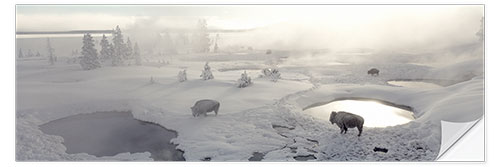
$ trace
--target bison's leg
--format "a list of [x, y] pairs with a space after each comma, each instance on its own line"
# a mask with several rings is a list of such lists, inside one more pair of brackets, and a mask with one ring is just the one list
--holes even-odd
[[344, 124], [343, 126], [344, 130], [344, 134], [346, 134], [348, 130], [348, 126]]
[[363, 127], [361, 126], [359, 126], [357, 127], [359, 132], [358, 136], [361, 136], [363, 129]]
[[344, 127], [343, 124], [341, 124], [337, 123], [337, 124], [341, 131], [340, 133], [341, 135], [344, 131]]
[[217, 104], [214, 110], [216, 116], [217, 116], [220, 104], [221, 103], [217, 103]]

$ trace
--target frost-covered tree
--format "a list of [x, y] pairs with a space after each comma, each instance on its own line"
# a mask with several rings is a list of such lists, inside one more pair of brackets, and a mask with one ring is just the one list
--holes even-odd
[[187, 35], [183, 32], [180, 32], [177, 36], [176, 41], [176, 45], [183, 46], [188, 45], [189, 43], [189, 39]]
[[183, 82], [187, 80], [187, 78], [186, 69], [185, 69], [181, 71], [179, 71], [177, 78], [178, 76], [178, 81], [181, 82]]
[[100, 58], [104, 60], [111, 59], [111, 58], [113, 55], [113, 51], [111, 45], [108, 41], [107, 37], [103, 34], [102, 38], [100, 42], [101, 49], [100, 52]]
[[201, 75], [199, 76], [202, 77], [203, 80], [207, 80], [214, 79], [214, 77], [211, 71], [211, 69], [209, 65], [208, 66], [208, 62], [207, 61], [204, 67], [204, 70], [203, 70]]
[[18, 54], [18, 58], [23, 58], [24, 56], [21, 48], [19, 48]]
[[134, 51], [133, 53], [133, 48], [132, 43], [129, 37], [127, 37], [127, 41], [125, 49], [125, 55], [126, 59], [130, 59], [133, 58], [134, 54], [133, 56]]
[[281, 74], [280, 73], [277, 69], [271, 68], [266, 68], [262, 70], [263, 76], [263, 77], [267, 77], [268, 78], [272, 81], [275, 82], [279, 79], [281, 78]]
[[479, 37], [479, 41], [482, 42], [484, 41], [484, 17], [482, 17], [480, 21], [481, 22], [479, 31], [476, 33], [476, 37], [477, 36]]
[[35, 57], [41, 57], [41, 55], [37, 50], [37, 55], [36, 53]]
[[32, 49], [29, 49], [27, 55], [27, 57], [34, 57], [34, 55], [32, 51], [30, 50]]
[[239, 88], [243, 88], [248, 86], [252, 84], [251, 77], [250, 78], [246, 72], [245, 70], [244, 73], [241, 74], [241, 78], [237, 80], [237, 87]]
[[193, 40], [194, 46], [195, 51], [201, 53], [205, 53], [209, 51], [210, 49], [210, 42], [209, 35], [207, 27], [207, 23], [205, 19], [200, 19], [198, 22], [197, 29]]
[[48, 53], [49, 63], [50, 65], [54, 65], [54, 63], [56, 60], [55, 54], [54, 53], [55, 49], [53, 48], [52, 47], [50, 41], [49, 37], [48, 39], [47, 37], [47, 47]]
[[134, 46], [134, 50], [133, 48], [134, 52], [135, 64], [139, 66], [143, 65], [142, 64], [142, 59], [140, 54], [140, 50], [138, 45], [137, 42], [136, 42]]
[[218, 52], [218, 48], [219, 48], [217, 43], [219, 38], [219, 34], [217, 34], [214, 42], [214, 47], [213, 52], [216, 53]]
[[156, 83], [156, 82], [152, 76], [150, 78], [150, 84], [152, 84]]
[[114, 50], [112, 58], [112, 66], [119, 66], [124, 64], [124, 59], [126, 50], [126, 46], [123, 39], [123, 36], [120, 29], [118, 25], [117, 25], [115, 30], [113, 33], [113, 46]]
[[99, 63], [97, 55], [97, 51], [94, 47], [95, 45], [92, 36], [88, 33], [84, 35], [83, 40], [82, 52], [81, 50], [82, 57], [80, 59], [80, 64], [84, 70], [90, 70], [95, 69], [101, 67], [100, 63]]

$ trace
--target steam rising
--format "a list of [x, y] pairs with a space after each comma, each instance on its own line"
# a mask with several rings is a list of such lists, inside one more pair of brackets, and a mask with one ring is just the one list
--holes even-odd
[[[239, 29], [243, 31], [238, 33], [221, 33], [219, 47], [224, 48], [232, 45], [247, 46], [257, 49], [296, 50], [328, 50], [328, 54], [316, 58], [335, 56], [335, 59], [347, 59], [346, 62], [357, 62], [374, 61], [366, 58], [375, 56], [386, 59], [396, 56], [403, 62], [430, 62], [449, 59], [451, 55], [461, 60], [471, 57], [481, 57], [483, 51], [461, 52], [455, 48], [470, 47], [478, 43], [478, 38], [474, 35], [480, 29], [480, 20], [483, 15], [483, 6], [478, 5], [326, 5], [284, 6], [280, 5], [262, 6], [191, 6], [139, 6], [135, 8], [128, 6], [122, 11], [115, 11], [113, 6], [109, 6], [108, 12], [102, 11], [94, 13], [85, 12], [60, 14], [48, 13], [17, 13], [17, 31], [95, 29], [110, 29], [116, 25], [120, 25], [125, 34], [133, 40], [138, 41], [146, 49], [159, 41], [162, 35], [168, 34], [174, 36], [180, 32], [190, 32], [194, 30], [198, 19], [207, 19], [208, 29]], [[347, 53], [360, 53], [355, 56], [342, 54]], [[308, 54], [301, 56], [312, 56]]]

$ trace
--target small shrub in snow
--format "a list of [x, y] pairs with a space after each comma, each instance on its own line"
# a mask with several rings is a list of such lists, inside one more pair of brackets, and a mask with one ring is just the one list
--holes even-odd
[[204, 70], [203, 70], [201, 75], [199, 76], [202, 77], [203, 80], [207, 80], [214, 79], [214, 77], [211, 71], [211, 69], [209, 65], [208, 66], [208, 62], [207, 61], [204, 67]]
[[239, 80], [238, 78], [237, 84], [238, 88], [243, 88], [248, 86], [252, 84], [251, 77], [248, 76], [245, 70], [244, 73], [241, 74], [241, 78]]
[[183, 82], [187, 80], [186, 70], [185, 69], [181, 71], [179, 71], [177, 78], [178, 76], [178, 81], [181, 82]]
[[262, 70], [263, 76], [264, 77], [270, 78], [271, 81], [275, 82], [279, 79], [281, 79], [281, 75], [279, 71], [277, 69], [267, 68]]

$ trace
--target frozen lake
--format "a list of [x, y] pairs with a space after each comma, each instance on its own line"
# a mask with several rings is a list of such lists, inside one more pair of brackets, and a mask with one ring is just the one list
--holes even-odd
[[98, 112], [90, 114], [82, 114], [70, 116], [49, 122], [40, 126], [40, 128], [43, 132], [48, 134], [61, 136], [65, 139], [63, 143], [67, 148], [66, 152], [70, 154], [81, 153], [86, 153], [97, 156], [113, 156], [119, 153], [130, 152], [130, 153], [143, 152], [150, 152], [152, 158], [156, 161], [184, 161], [183, 152], [175, 148], [176, 146], [169, 141], [177, 136], [177, 132], [163, 128], [159, 125], [134, 119], [130, 112]]
[[343, 111], [348, 112], [359, 115], [364, 118], [364, 126], [369, 127], [382, 127], [393, 126], [407, 123], [415, 119], [412, 112], [399, 108], [383, 104], [376, 101], [364, 100], [341, 100], [328, 103], [324, 105], [314, 107], [304, 110], [305, 113], [311, 115], [316, 118], [324, 120], [329, 121], [329, 116], [332, 111]]

